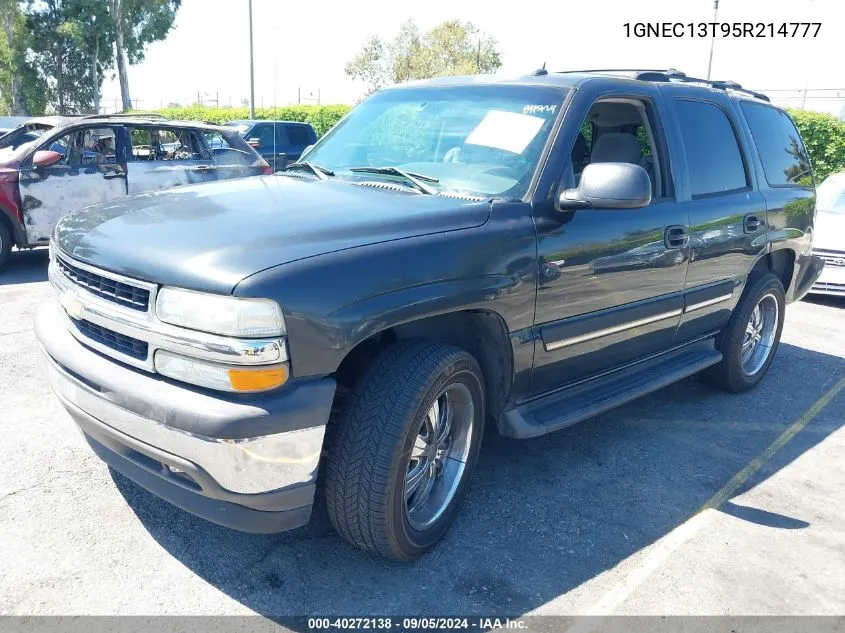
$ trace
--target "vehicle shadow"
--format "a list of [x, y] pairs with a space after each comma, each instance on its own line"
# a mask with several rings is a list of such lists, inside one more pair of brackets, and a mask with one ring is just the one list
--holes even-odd
[[37, 248], [31, 250], [13, 251], [4, 267], [0, 269], [0, 285], [9, 285], [39, 282], [48, 280], [47, 271], [49, 256], [47, 248]]
[[[376, 559], [344, 543], [330, 529], [324, 510], [318, 507], [309, 527], [279, 535], [244, 535], [195, 518], [148, 494], [114, 471], [111, 476], [147, 530], [163, 548], [205, 580], [249, 608], [268, 617], [319, 615], [518, 615], [534, 609], [570, 591], [657, 540], [685, 521], [819, 399], [845, 371], [845, 359], [783, 343], [767, 377], [755, 391], [740, 395], [720, 393], [695, 376], [588, 422], [540, 438], [519, 441], [488, 432], [473, 484], [456, 523], [438, 548], [413, 564], [398, 564]], [[845, 397], [839, 396], [746, 484], [747, 489], [772, 475], [840, 427], [845, 419]], [[729, 502], [724, 510], [741, 519], [775, 529], [803, 530], [813, 517], [787, 517]]]
[[801, 300], [808, 303], [832, 307], [845, 308], [845, 296], [824, 295], [818, 294], [808, 294]]

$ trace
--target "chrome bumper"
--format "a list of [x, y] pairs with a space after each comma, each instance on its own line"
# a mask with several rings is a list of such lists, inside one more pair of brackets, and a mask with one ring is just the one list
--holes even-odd
[[[222, 488], [233, 493], [256, 494], [315, 482], [325, 426], [318, 426], [254, 438], [235, 440], [216, 439], [193, 434], [164, 425], [117, 406], [65, 371], [41, 348], [44, 367], [52, 387], [65, 406], [81, 410], [103, 424], [144, 444], [192, 463], [208, 474]], [[151, 451], [151, 458], [156, 459], [159, 451]]]

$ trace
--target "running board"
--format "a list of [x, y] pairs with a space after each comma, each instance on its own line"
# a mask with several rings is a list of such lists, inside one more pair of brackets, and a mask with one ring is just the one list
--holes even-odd
[[504, 412], [499, 424], [502, 434], [520, 439], [538, 436], [561, 429], [636, 399], [696, 373], [721, 361], [723, 355], [713, 348], [712, 339], [655, 357], [541, 397]]

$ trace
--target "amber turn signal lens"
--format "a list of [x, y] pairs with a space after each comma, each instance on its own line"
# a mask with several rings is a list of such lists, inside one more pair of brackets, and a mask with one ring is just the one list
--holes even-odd
[[288, 366], [286, 364], [265, 368], [229, 368], [229, 376], [232, 388], [236, 391], [258, 391], [271, 389], [282, 385], [288, 380], [289, 376]]

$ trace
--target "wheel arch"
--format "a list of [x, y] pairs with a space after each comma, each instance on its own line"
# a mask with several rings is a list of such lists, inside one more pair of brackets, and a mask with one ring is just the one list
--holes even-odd
[[482, 309], [466, 309], [425, 317], [384, 328], [357, 343], [343, 358], [333, 375], [338, 384], [338, 397], [342, 398], [368, 364], [385, 348], [399, 340], [408, 339], [421, 339], [451, 344], [466, 350], [476, 359], [482, 371], [485, 385], [487, 412], [495, 417], [500, 414], [509, 399], [513, 380], [513, 356], [508, 329], [504, 318], [496, 312]]

